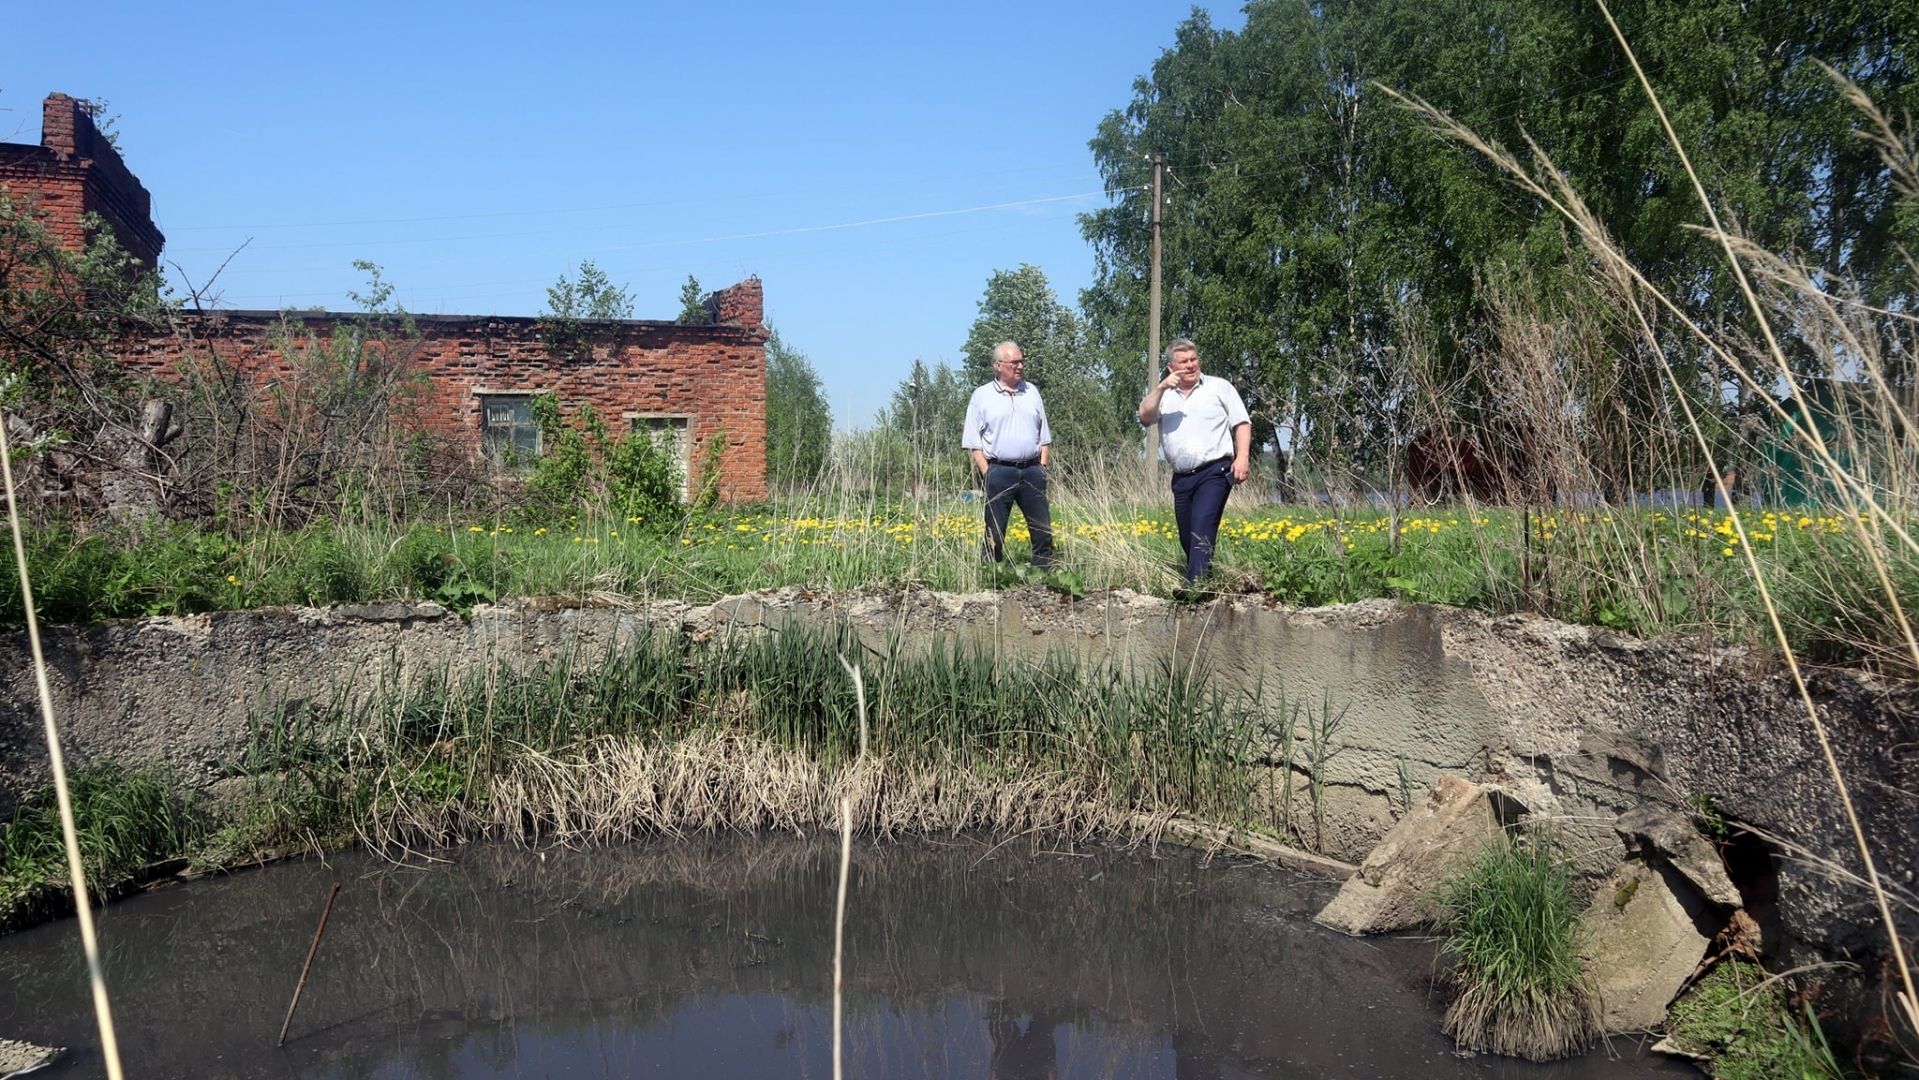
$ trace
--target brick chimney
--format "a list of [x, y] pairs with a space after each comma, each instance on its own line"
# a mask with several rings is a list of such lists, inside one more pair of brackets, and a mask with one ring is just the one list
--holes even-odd
[[80, 101], [62, 93], [51, 93], [43, 102], [42, 146], [59, 154], [73, 157], [82, 153], [78, 143], [83, 125], [90, 144], [96, 134], [93, 124]]
[[78, 251], [88, 240], [82, 224], [83, 214], [99, 214], [127, 252], [150, 269], [158, 266], [165, 239], [152, 220], [150, 195], [109, 140], [98, 131], [86, 102], [62, 93], [50, 93], [44, 100], [40, 152], [43, 163], [28, 170], [24, 165], [5, 178], [11, 188], [35, 197], [50, 228], [66, 247]]
[[735, 326], [750, 329], [760, 329], [763, 325], [763, 293], [761, 281], [756, 277], [751, 277], [732, 286], [716, 291], [709, 295], [705, 302], [713, 324]]

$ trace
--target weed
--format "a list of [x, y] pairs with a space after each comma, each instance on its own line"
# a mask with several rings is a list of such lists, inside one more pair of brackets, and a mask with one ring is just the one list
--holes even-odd
[[1783, 983], [1771, 979], [1757, 964], [1730, 958], [1714, 967], [1672, 1006], [1668, 1020], [1671, 1041], [1684, 1052], [1706, 1057], [1711, 1074], [1723, 1080], [1840, 1080], [1848, 1073], [1838, 1064], [1810, 1005], [1803, 1006], [1803, 1021], [1796, 1019]]
[[1713, 842], [1723, 844], [1732, 838], [1732, 825], [1716, 805], [1711, 793], [1701, 792], [1687, 796], [1685, 800], [1695, 824], [1703, 835]]
[[1347, 712], [1344, 708], [1335, 713], [1329, 693], [1322, 701], [1319, 711], [1306, 713], [1306, 749], [1310, 799], [1313, 810], [1315, 834], [1314, 849], [1325, 852], [1325, 769], [1341, 748], [1335, 745], [1334, 738]]

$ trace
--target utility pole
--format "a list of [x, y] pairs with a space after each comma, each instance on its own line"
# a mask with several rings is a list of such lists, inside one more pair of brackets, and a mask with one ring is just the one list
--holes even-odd
[[[1151, 255], [1149, 297], [1148, 353], [1146, 359], [1147, 389], [1160, 381], [1161, 280], [1162, 242], [1163, 157], [1156, 153], [1150, 157], [1153, 167], [1153, 185], [1150, 221], [1151, 237]], [[1145, 426], [1147, 469], [1157, 475], [1159, 451], [1159, 430], [1157, 424]]]
[[920, 432], [920, 400], [923, 381], [922, 377], [923, 365], [920, 359], [916, 358], [912, 365], [910, 388], [913, 409], [912, 436], [913, 467], [912, 474], [913, 496], [915, 503], [917, 520], [917, 509], [920, 504], [922, 478], [921, 471]]

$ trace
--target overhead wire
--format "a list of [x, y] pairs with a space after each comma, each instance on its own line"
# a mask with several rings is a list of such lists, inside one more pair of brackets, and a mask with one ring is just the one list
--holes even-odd
[[[1103, 189], [1065, 195], [1051, 196], [957, 209], [922, 212], [848, 222], [706, 237], [692, 238], [599, 248], [594, 251], [627, 251], [715, 242], [721, 242], [852, 228], [1045, 204], [1103, 195]], [[442, 237], [418, 237], [381, 240], [330, 241], [321, 243], [264, 246], [262, 250], [287, 251], [319, 248], [364, 247], [384, 244], [451, 243], [529, 236], [551, 235], [551, 230]], [[601, 231], [617, 227], [602, 224], [582, 227]], [[225, 250], [221, 249], [188, 249], [193, 250]]]
[[[847, 244], [825, 247], [809, 247], [772, 253], [759, 253], [753, 257], [758, 265], [834, 252], [882, 250], [912, 244], [925, 249], [930, 241], [956, 241], [965, 237], [1007, 231], [1045, 223], [1046, 218], [1017, 220], [995, 225], [977, 225], [930, 236], [915, 236], [855, 245]], [[422, 293], [440, 293], [472, 288], [489, 288], [518, 285], [550, 285], [551, 277], [505, 279], [483, 282], [399, 287], [398, 294], [416, 296]], [[272, 300], [280, 302], [339, 295], [338, 289], [298, 293], [244, 293], [223, 297], [222, 306], [230, 306], [233, 300]], [[628, 269], [626, 273], [638, 275], [668, 270], [686, 271], [685, 264], [660, 264]], [[464, 297], [468, 302], [525, 295], [519, 292]], [[457, 262], [462, 260], [441, 260], [437, 262]]]
[[[234, 231], [378, 225], [585, 213], [601, 213], [614, 210], [640, 209], [756, 199], [767, 199], [828, 192], [841, 193], [924, 182], [918, 177], [859, 184], [837, 184], [820, 187], [615, 204], [595, 207], [550, 208], [535, 210], [491, 211], [484, 213], [290, 223], [168, 226], [166, 231]], [[996, 177], [1083, 168], [1083, 163], [1031, 167], [966, 174], [979, 177]], [[944, 175], [942, 179], [953, 179], [952, 175]]]

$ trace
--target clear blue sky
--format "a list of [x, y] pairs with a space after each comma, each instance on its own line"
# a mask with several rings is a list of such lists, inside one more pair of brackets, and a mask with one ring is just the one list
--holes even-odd
[[[915, 357], [955, 362], [991, 271], [1034, 263], [1072, 304], [1093, 270], [1075, 215], [1105, 202], [1087, 143], [1102, 115], [1123, 105], [1192, 7], [1181, 0], [1085, 0], [1019, 3], [453, 4], [162, 4], [113, 1], [76, 6], [0, 1], [0, 141], [38, 141], [40, 100], [51, 90], [110, 102], [124, 156], [152, 194], [176, 295], [184, 275], [200, 285], [246, 240], [212, 288], [227, 308], [350, 307], [357, 258], [380, 263], [404, 307], [422, 313], [537, 315], [552, 281], [588, 257], [635, 295], [638, 318], [672, 318], [689, 272], [709, 290], [757, 273], [764, 280], [769, 320], [816, 364], [841, 427], [867, 425]], [[1236, 29], [1244, 20], [1235, 8], [1212, 8], [1216, 23]]]

